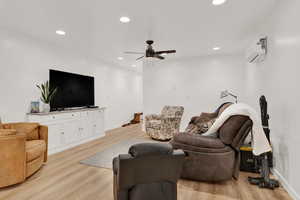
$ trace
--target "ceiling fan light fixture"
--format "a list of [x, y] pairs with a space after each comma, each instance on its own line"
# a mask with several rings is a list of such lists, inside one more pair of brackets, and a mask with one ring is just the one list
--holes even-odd
[[136, 60], [139, 60], [145, 58], [156, 58], [162, 60], [166, 59], [165, 58], [164, 55], [176, 53], [176, 50], [169, 50], [159, 51], [155, 51], [152, 45], [155, 42], [152, 40], [147, 40], [146, 42], [147, 46], [146, 51], [145, 53], [138, 52], [126, 51], [123, 53], [130, 54], [142, 54], [143, 56], [137, 58]]
[[123, 23], [129, 23], [130, 22], [130, 18], [126, 16], [122, 16], [121, 18], [120, 16], [120, 22]]
[[216, 6], [224, 4], [226, 1], [227, 0], [213, 0], [212, 3], [212, 4]]

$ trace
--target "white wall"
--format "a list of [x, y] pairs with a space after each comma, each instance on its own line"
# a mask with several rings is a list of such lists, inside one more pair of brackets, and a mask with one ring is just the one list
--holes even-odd
[[143, 72], [144, 88], [144, 111], [145, 115], [152, 113], [159, 113], [164, 105], [182, 105], [185, 109], [182, 123], [181, 124], [181, 130], [184, 130], [192, 116], [198, 115], [202, 112], [210, 112], [215, 110], [225, 100], [234, 101], [234, 99], [230, 98], [223, 100], [220, 99], [220, 92], [225, 89], [227, 89], [238, 95], [240, 100], [244, 100], [244, 90], [245, 70], [244, 57], [241, 55], [231, 56], [217, 55], [215, 56], [208, 56], [174, 60], [157, 61], [155, 60], [147, 60], [144, 64]]
[[107, 106], [106, 119], [106, 126], [110, 128], [115, 128], [126, 123], [133, 119], [133, 113], [143, 111], [142, 82], [142, 74], [108, 66], [96, 68], [95, 72], [97, 88], [98, 92], [96, 97], [96, 101], [98, 105], [103, 105]]
[[118, 127], [131, 119], [134, 112], [138, 112], [142, 110], [142, 75], [138, 73], [106, 64], [82, 57], [74, 52], [68, 52], [57, 47], [19, 33], [14, 32], [0, 31], [0, 115], [3, 121], [8, 122], [25, 120], [25, 113], [29, 111], [30, 102], [34, 100], [38, 100], [40, 95], [35, 85], [48, 80], [49, 69], [56, 69], [86, 75], [95, 76], [95, 87], [96, 105], [101, 106], [107, 106], [106, 119], [106, 129]]
[[279, 1], [271, 16], [263, 23], [257, 34], [264, 34], [268, 36], [269, 40], [269, 54], [265, 62], [257, 65], [247, 65], [246, 80], [247, 97], [250, 103], [254, 102], [253, 99], [257, 99], [261, 94], [265, 94], [269, 102], [270, 122], [272, 142], [274, 146], [275, 162], [275, 168], [283, 178], [282, 182], [284, 183], [289, 191], [296, 199], [300, 199], [300, 160], [299, 153], [300, 136], [299, 132], [300, 128], [299, 117], [300, 110], [299, 105], [300, 94], [299, 89], [300, 81], [299, 77], [300, 71], [300, 28], [299, 24], [300, 14], [300, 0], [288, 0], [284, 1]]

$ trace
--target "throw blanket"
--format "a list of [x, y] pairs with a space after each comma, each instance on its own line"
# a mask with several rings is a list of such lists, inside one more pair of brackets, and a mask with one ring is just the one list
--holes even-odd
[[230, 106], [218, 117], [212, 126], [205, 134], [206, 135], [210, 135], [216, 133], [226, 120], [235, 115], [240, 115], [247, 116], [251, 119], [253, 123], [252, 134], [252, 146], [254, 155], [259, 155], [266, 152], [272, 151], [272, 149], [265, 135], [263, 128], [261, 124], [260, 118], [257, 112], [252, 108], [248, 105], [243, 103], [238, 103]]

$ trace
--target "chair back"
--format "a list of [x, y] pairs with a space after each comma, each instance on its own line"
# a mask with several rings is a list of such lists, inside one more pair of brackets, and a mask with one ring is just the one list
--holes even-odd
[[161, 114], [164, 116], [162, 117], [175, 118], [181, 118], [183, 114], [184, 110], [184, 107], [180, 106], [164, 106], [164, 109], [163, 107]]
[[232, 146], [234, 149], [239, 150], [240, 147], [251, 130], [253, 125], [252, 121], [248, 116], [236, 115], [231, 117], [220, 127], [220, 128], [218, 132], [219, 133], [219, 137], [224, 144]]
[[185, 156], [183, 150], [173, 150], [171, 145], [156, 143], [140, 143], [132, 146], [129, 151], [129, 154], [123, 154], [119, 155], [119, 167], [118, 171], [119, 189], [128, 189], [138, 184], [148, 184], [158, 182], [166, 181], [176, 183], [180, 176], [181, 171]]

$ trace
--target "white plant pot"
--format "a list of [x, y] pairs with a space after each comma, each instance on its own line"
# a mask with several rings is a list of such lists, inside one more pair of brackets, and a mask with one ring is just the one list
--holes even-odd
[[43, 103], [42, 108], [42, 112], [45, 113], [49, 113], [50, 111], [50, 104], [47, 104]]

